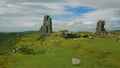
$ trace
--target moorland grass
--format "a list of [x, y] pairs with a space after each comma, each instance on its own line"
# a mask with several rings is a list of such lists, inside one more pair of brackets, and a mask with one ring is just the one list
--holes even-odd
[[[116, 41], [111, 38], [104, 38], [86, 39], [79, 39], [81, 38], [75, 39], [67, 39], [55, 37], [55, 33], [53, 33], [50, 37], [46, 37], [42, 43], [40, 40], [36, 40], [40, 37], [39, 36], [38, 34], [27, 34], [23, 35], [19, 41], [13, 46], [16, 47], [16, 48], [22, 45], [24, 45], [28, 46], [28, 47], [33, 49], [35, 53], [35, 55], [25, 55], [18, 53], [10, 53], [7, 57], [6, 55], [7, 60], [6, 61], [2, 60], [6, 58], [0, 57], [2, 58], [0, 61], [2, 65], [3, 61], [4, 63], [4, 67], [11, 68], [119, 68], [120, 64], [120, 53], [119, 55], [120, 47], [120, 42]], [[76, 58], [80, 59], [82, 63], [79, 65], [78, 66], [72, 65], [72, 58]], [[56, 43], [56, 40], [60, 40], [58, 41]]]

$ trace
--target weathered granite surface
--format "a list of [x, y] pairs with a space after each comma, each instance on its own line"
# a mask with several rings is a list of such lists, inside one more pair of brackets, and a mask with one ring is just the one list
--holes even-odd
[[43, 24], [40, 29], [39, 31], [41, 36], [46, 37], [44, 36], [49, 36], [52, 32], [52, 20], [50, 16], [49, 15], [45, 15], [47, 16], [44, 16], [44, 19]]
[[99, 20], [97, 23], [96, 32], [92, 35], [95, 37], [106, 37], [107, 33], [106, 29], [104, 28], [105, 22], [105, 20]]

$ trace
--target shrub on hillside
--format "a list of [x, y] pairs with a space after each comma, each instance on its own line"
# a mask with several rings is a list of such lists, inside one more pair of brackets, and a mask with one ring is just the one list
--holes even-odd
[[33, 49], [31, 49], [26, 46], [22, 46], [19, 48], [19, 52], [23, 54], [32, 55], [30, 54], [34, 55], [35, 54]]

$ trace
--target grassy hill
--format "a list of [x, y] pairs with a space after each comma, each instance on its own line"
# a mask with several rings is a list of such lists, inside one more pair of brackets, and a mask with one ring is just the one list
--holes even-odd
[[[50, 37], [45, 38], [44, 41], [38, 40], [39, 36], [40, 35], [33, 33], [35, 34], [22, 34], [21, 36], [17, 36], [16, 42], [15, 40], [8, 45], [12, 46], [8, 48], [17, 48], [21, 46], [26, 46], [30, 49], [33, 49], [35, 53], [34, 55], [30, 55], [24, 54], [18, 52], [16, 53], [12, 53], [11, 51], [3, 55], [0, 55], [0, 67], [3, 68], [119, 68], [120, 66], [120, 53], [119, 55], [120, 47], [120, 42], [115, 40], [111, 38], [104, 38], [86, 39], [67, 39], [56, 37], [54, 32]], [[80, 59], [82, 63], [79, 65], [78, 66], [72, 65], [72, 58], [78, 58]], [[6, 36], [4, 37], [11, 38], [11, 36], [4, 35]], [[15, 42], [14, 44], [11, 43]], [[3, 50], [1, 49], [0, 49], [1, 51]]]
[[5, 54], [11, 51], [12, 50], [14, 45], [18, 42], [21, 37], [21, 35], [17, 33], [0, 33], [0, 55]]

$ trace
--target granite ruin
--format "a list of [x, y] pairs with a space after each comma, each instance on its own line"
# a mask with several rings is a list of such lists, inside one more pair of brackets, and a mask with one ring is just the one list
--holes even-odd
[[105, 20], [99, 20], [97, 23], [96, 32], [92, 35], [95, 37], [106, 37], [107, 33], [106, 29], [104, 28], [105, 22]]
[[52, 32], [52, 20], [50, 16], [49, 15], [45, 15], [47, 16], [44, 16], [44, 19], [43, 24], [40, 29], [39, 31], [41, 36], [44, 37], [49, 36]]

